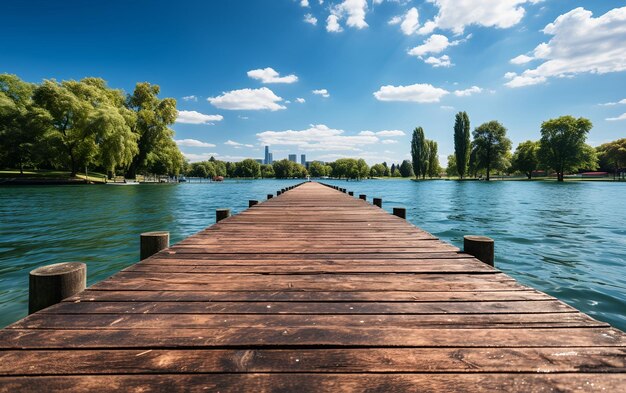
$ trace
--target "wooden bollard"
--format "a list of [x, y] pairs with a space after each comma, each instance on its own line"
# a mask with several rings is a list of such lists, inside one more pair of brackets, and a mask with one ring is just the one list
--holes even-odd
[[279, 191], [276, 192], [276, 195], [279, 196], [283, 193], [279, 190]]
[[169, 247], [169, 232], [163, 231], [158, 231], [154, 232], [148, 232], [140, 234], [140, 260], [143, 260], [155, 254], [164, 249]]
[[475, 257], [481, 261], [491, 266], [494, 266], [495, 257], [494, 256], [494, 240], [488, 237], [482, 236], [478, 236], [468, 235], [464, 237], [464, 252], [471, 255]]
[[403, 219], [406, 219], [406, 209], [404, 208], [398, 207], [394, 207], [393, 210], [393, 215], [394, 215]]
[[267, 194], [267, 199], [272, 199], [273, 198], [273, 194]]
[[216, 222], [218, 222], [226, 218], [230, 217], [231, 213], [230, 209], [216, 209]]
[[378, 207], [381, 208], [382, 208], [382, 199], [380, 198], [373, 198], [373, 204]]
[[249, 207], [251, 207], [258, 204], [260, 202], [257, 200], [249, 200]]
[[366, 198], [366, 194], [360, 194], [359, 197], [359, 199], [364, 200], [365, 202]]
[[349, 191], [348, 194], [350, 196], [354, 196], [354, 192], [353, 191]]
[[79, 262], [67, 262], [54, 264], [37, 268], [31, 271], [29, 275], [29, 315], [59, 302], [82, 291], [86, 288], [86, 264]]

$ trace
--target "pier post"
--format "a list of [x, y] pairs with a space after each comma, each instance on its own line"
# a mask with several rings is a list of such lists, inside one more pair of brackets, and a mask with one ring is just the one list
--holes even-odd
[[482, 236], [478, 236], [468, 235], [464, 237], [464, 252], [471, 255], [475, 257], [481, 261], [491, 266], [494, 266], [494, 240], [488, 237]]
[[366, 198], [366, 194], [360, 194], [359, 197], [359, 199], [364, 200], [365, 202]]
[[393, 215], [394, 215], [403, 219], [406, 219], [406, 209], [404, 208], [398, 207], [394, 207], [393, 210]]
[[226, 218], [230, 217], [231, 213], [230, 209], [216, 209], [216, 222], [218, 222]]
[[148, 232], [140, 234], [140, 260], [145, 259], [155, 254], [164, 249], [169, 247], [169, 232], [163, 231], [158, 231], [154, 232]]
[[382, 208], [382, 199], [380, 198], [373, 198], [373, 204], [378, 207], [381, 208]]
[[354, 196], [354, 192], [353, 191], [349, 191], [348, 194], [350, 196]]
[[37, 268], [31, 271], [29, 275], [29, 314], [31, 314], [45, 308], [58, 303], [64, 299], [80, 292], [86, 288], [86, 264], [79, 262], [67, 262], [54, 264]]
[[258, 204], [260, 202], [257, 200], [249, 200], [249, 207], [251, 207]]
[[278, 196], [280, 196], [282, 192], [279, 190], [276, 192], [277, 197]]
[[273, 194], [267, 194], [267, 198], [268, 200], [273, 198]]

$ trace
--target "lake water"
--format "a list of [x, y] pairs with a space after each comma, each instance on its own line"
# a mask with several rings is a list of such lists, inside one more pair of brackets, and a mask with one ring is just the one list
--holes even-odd
[[[328, 181], [369, 197], [383, 197], [383, 208], [389, 211], [395, 206], [407, 207], [407, 219], [416, 225], [462, 248], [462, 237], [466, 234], [486, 235], [496, 239], [496, 266], [523, 283], [552, 295], [597, 318], [626, 331], [626, 183], [576, 182], [561, 184], [550, 182], [479, 182], [384, 180], [369, 180], [360, 182]], [[169, 230], [173, 244], [213, 223], [216, 208], [229, 207], [236, 213], [246, 208], [248, 199], [263, 200], [266, 195], [298, 181], [259, 180], [255, 181], [226, 181], [221, 183], [125, 186], [57, 186], [0, 188], [0, 328], [27, 315], [28, 293], [28, 272], [41, 265], [67, 261], [82, 261], [88, 263], [88, 286], [103, 279], [138, 260], [139, 233], [156, 230]]]

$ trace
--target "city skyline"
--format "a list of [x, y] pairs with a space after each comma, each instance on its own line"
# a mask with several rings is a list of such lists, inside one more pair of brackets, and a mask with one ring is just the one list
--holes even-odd
[[[409, 156], [410, 134], [415, 127], [422, 126], [428, 138], [438, 142], [441, 163], [453, 150], [452, 130], [456, 111], [468, 111], [473, 128], [489, 120], [501, 121], [514, 145], [528, 139], [538, 140], [541, 121], [567, 114], [589, 118], [594, 124], [588, 142], [594, 146], [623, 136], [626, 119], [626, 94], [614, 87], [624, 85], [626, 49], [626, 7], [619, 1], [592, 2], [552, 0], [469, 0], [461, 3], [448, 0], [409, 1], [371, 0], [186, 2], [175, 6], [163, 1], [129, 3], [116, 1], [91, 4], [72, 0], [60, 4], [42, 1], [5, 3], [2, 33], [3, 72], [13, 73], [28, 81], [78, 79], [89, 76], [103, 77], [111, 87], [132, 91], [136, 82], [147, 81], [161, 86], [161, 97], [176, 97], [180, 114], [174, 127], [176, 143], [191, 162], [215, 157], [227, 161], [264, 157], [263, 148], [268, 144], [277, 157], [306, 153], [309, 160], [333, 161], [342, 157], [362, 157], [368, 162], [400, 162]], [[135, 20], [143, 20], [140, 30]]]

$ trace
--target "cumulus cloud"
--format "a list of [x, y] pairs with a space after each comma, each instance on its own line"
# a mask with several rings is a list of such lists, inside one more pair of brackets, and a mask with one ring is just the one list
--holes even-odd
[[184, 139], [180, 140], [175, 140], [175, 142], [178, 146], [191, 147], [214, 147], [217, 145], [209, 143], [208, 143], [193, 139]]
[[304, 7], [309, 7], [309, 1], [307, 0], [301, 0], [300, 3], [301, 6]]
[[189, 95], [191, 96], [185, 96], [181, 98], [185, 101], [190, 101], [197, 102], [197, 96], [193, 95]]
[[383, 144], [396, 144], [399, 142], [396, 140], [389, 139], [385, 139], [380, 142]]
[[346, 135], [344, 130], [330, 128], [322, 123], [317, 125], [312, 125], [308, 128], [303, 130], [265, 131], [257, 134], [260, 144], [265, 145], [277, 146], [281, 145], [286, 146], [294, 146], [303, 151], [360, 151], [361, 146], [377, 144], [379, 140], [378, 136], [368, 135]]
[[538, 67], [527, 69], [520, 74], [514, 73], [507, 73], [509, 81], [505, 85], [512, 88], [542, 83], [553, 77], [572, 77], [581, 73], [589, 73], [602, 74], [626, 70], [626, 7], [613, 9], [594, 19], [592, 12], [580, 7], [557, 17], [555, 21], [547, 25], [543, 30], [545, 34], [553, 36], [549, 41], [539, 44], [534, 50], [531, 59], [542, 63]]
[[440, 57], [430, 56], [428, 58], [424, 59], [424, 63], [432, 65], [434, 68], [443, 67], [450, 67], [454, 64], [452, 64], [449, 56], [448, 55], [444, 55]]
[[280, 77], [279, 73], [270, 67], [266, 67], [268, 68], [251, 70], [247, 72], [248, 77], [258, 80], [265, 84], [276, 83], [284, 83], [289, 84], [294, 83], [298, 81], [298, 77], [293, 74], [282, 77]]
[[209, 97], [207, 100], [213, 105], [221, 109], [236, 110], [266, 110], [275, 111], [287, 108], [283, 105], [277, 104], [283, 100], [280, 96], [275, 95], [273, 91], [265, 87], [258, 89], [243, 89], [226, 92], [219, 96], [215, 97]]
[[236, 148], [246, 147], [251, 148], [254, 146], [251, 144], [245, 144], [230, 140], [229, 140], [223, 144], [227, 145], [232, 146]]
[[455, 89], [454, 94], [459, 97], [465, 97], [469, 96], [483, 92], [483, 89], [477, 86], [473, 86], [469, 88], [462, 90], [456, 90]]
[[336, 5], [331, 8], [331, 14], [328, 16], [326, 30], [330, 32], [340, 32], [343, 30], [339, 22], [341, 20], [346, 19], [346, 26], [361, 29], [368, 27], [368, 25], [365, 20], [365, 16], [367, 12], [368, 5], [366, 0], [343, 0], [342, 2]]
[[300, 97], [296, 98], [296, 102], [299, 103], [304, 103], [307, 101], [303, 98], [298, 98]]
[[394, 25], [399, 24], [401, 30], [403, 34], [408, 35], [412, 35], [416, 33], [419, 27], [419, 15], [418, 11], [415, 7], [411, 7], [405, 14], [401, 16], [396, 16], [389, 20], [387, 24]]
[[389, 85], [383, 86], [377, 91], [373, 93], [376, 99], [380, 101], [397, 101], [406, 102], [429, 103], [439, 102], [441, 98], [449, 93], [447, 90], [435, 87], [430, 84], [414, 84], [407, 86], [395, 86]]
[[526, 55], [524, 55], [522, 54], [510, 60], [510, 63], [518, 65], [523, 64], [525, 64], [532, 61], [533, 59], [534, 58]]
[[434, 34], [424, 41], [422, 45], [417, 46], [409, 50], [407, 54], [414, 56], [422, 56], [430, 53], [435, 54], [439, 53], [443, 51], [448, 48], [451, 44], [447, 37], [439, 34]]
[[607, 121], [617, 121], [626, 120], [626, 113], [624, 113], [618, 117], [606, 118]]
[[509, 28], [519, 23], [524, 16], [526, 11], [523, 5], [528, 4], [535, 4], [542, 0], [428, 0], [438, 8], [438, 12], [434, 19], [425, 23], [423, 28], [418, 33], [425, 34], [429, 34], [436, 28], [447, 30], [451, 30], [456, 34], [462, 34], [466, 26], [475, 25], [487, 27], [505, 28]]
[[311, 14], [309, 13], [304, 16], [304, 22], [313, 25], [317, 25], [317, 20], [318, 19]]
[[223, 120], [223, 116], [219, 115], [208, 115], [200, 113], [196, 111], [192, 111], [180, 110], [176, 119], [176, 123], [187, 124], [212, 124], [212, 122], [219, 121]]
[[327, 98], [330, 96], [329, 91], [328, 93], [327, 89], [318, 89], [312, 91], [313, 94], [323, 96], [321, 97]]
[[610, 102], [599, 104], [597, 105], [604, 106], [614, 106], [620, 104], [626, 104], [626, 99], [622, 99], [622, 100], [615, 102]]

